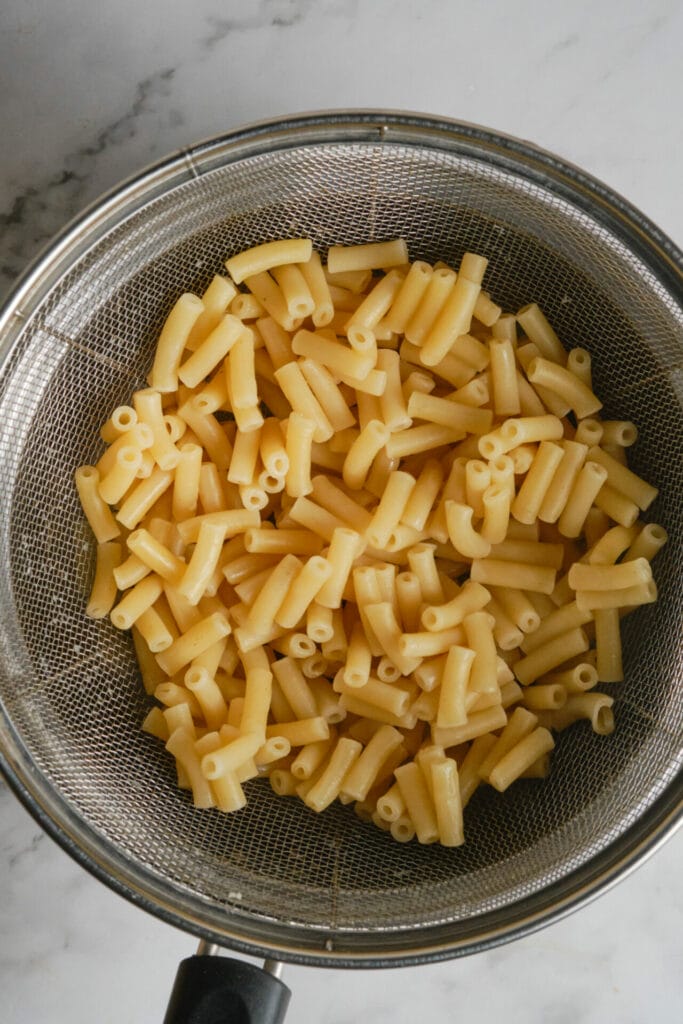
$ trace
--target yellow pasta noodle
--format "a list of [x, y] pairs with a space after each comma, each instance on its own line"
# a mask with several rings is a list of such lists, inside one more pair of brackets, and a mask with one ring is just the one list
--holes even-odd
[[406, 429], [411, 426], [412, 420], [406, 406], [405, 399], [401, 386], [400, 369], [400, 357], [398, 352], [388, 349], [381, 349], [377, 354], [375, 367], [386, 375], [386, 382], [383, 392], [379, 398], [380, 410], [383, 421], [391, 432]]
[[658, 493], [656, 489], [596, 445], [588, 451], [588, 459], [603, 467], [607, 473], [607, 482], [626, 498], [633, 502], [642, 510], [646, 510], [656, 498]]
[[439, 462], [434, 459], [427, 459], [415, 485], [409, 496], [400, 518], [402, 523], [419, 531], [423, 530], [426, 524], [442, 485], [444, 476], [443, 470]]
[[365, 531], [365, 535], [369, 544], [376, 548], [381, 549], [386, 547], [394, 529], [398, 524], [403, 515], [405, 508], [415, 486], [415, 480], [409, 473], [395, 471], [390, 473], [383, 494], [372, 518]]
[[470, 677], [470, 688], [478, 693], [494, 691], [498, 688], [496, 659], [497, 657], [492, 628], [493, 624], [493, 618], [484, 611], [475, 611], [466, 616], [463, 621], [464, 629], [468, 647], [475, 652], [475, 657], [472, 665]]
[[397, 270], [390, 270], [375, 284], [352, 314], [347, 325], [347, 332], [350, 325], [359, 325], [374, 330], [388, 311], [403, 282], [403, 274]]
[[141, 614], [151, 607], [161, 594], [163, 587], [162, 581], [156, 574], [147, 577], [133, 587], [111, 611], [110, 618], [113, 624], [119, 629], [129, 629]]
[[392, 458], [400, 458], [424, 452], [442, 445], [451, 444], [462, 439], [464, 432], [434, 423], [425, 423], [390, 435], [386, 443], [387, 454]]
[[530, 382], [549, 390], [565, 399], [578, 418], [590, 417], [602, 407], [602, 403], [585, 383], [567, 368], [561, 366], [551, 361], [539, 357], [531, 361], [527, 368], [527, 375]]
[[362, 746], [359, 742], [347, 737], [340, 737], [325, 767], [313, 786], [308, 790], [304, 798], [306, 805], [318, 813], [325, 809], [341, 792], [346, 777], [361, 754]]
[[486, 585], [515, 588], [547, 594], [551, 594], [554, 590], [556, 571], [551, 567], [491, 558], [479, 558], [473, 560], [471, 568], [471, 579]]
[[467, 615], [485, 608], [491, 598], [488, 590], [480, 584], [470, 579], [464, 585], [457, 595], [446, 603], [427, 607], [422, 611], [421, 618], [422, 626], [431, 631], [439, 631], [455, 627], [461, 623]]
[[181, 358], [191, 331], [199, 317], [204, 311], [204, 306], [200, 298], [190, 293], [184, 293], [177, 301], [168, 315], [158, 341], [149, 380], [150, 386], [160, 392], [169, 393], [177, 390], [178, 378], [178, 370]]
[[481, 778], [488, 781], [492, 771], [505, 755], [517, 745], [522, 739], [531, 734], [538, 724], [538, 718], [531, 712], [524, 708], [517, 708], [509, 718], [506, 725], [478, 767], [478, 772]]
[[469, 648], [454, 645], [449, 650], [442, 674], [436, 723], [440, 727], [450, 727], [463, 725], [467, 720], [467, 714], [465, 698], [469, 684], [472, 664], [476, 655], [475, 651]]
[[496, 414], [502, 416], [517, 416], [521, 411], [519, 391], [513, 345], [509, 338], [492, 338], [489, 345], [490, 355], [490, 372], [493, 395], [493, 404]]
[[547, 729], [540, 727], [523, 739], [499, 761], [489, 775], [489, 782], [496, 789], [501, 792], [505, 791], [514, 780], [522, 775], [540, 757], [551, 750], [555, 745], [551, 734]]
[[103, 618], [110, 613], [116, 599], [117, 587], [114, 571], [121, 561], [122, 548], [120, 544], [111, 542], [104, 542], [97, 545], [97, 552], [95, 574], [85, 614], [94, 619]]
[[365, 482], [368, 473], [374, 459], [378, 453], [386, 444], [390, 436], [388, 428], [379, 420], [372, 419], [368, 422], [352, 445], [347, 454], [343, 466], [343, 478], [346, 485], [353, 489], [360, 489]]
[[455, 285], [456, 275], [451, 269], [445, 268], [435, 268], [417, 306], [410, 317], [405, 328], [405, 336], [410, 344], [421, 346], [438, 317]]
[[392, 726], [383, 725], [375, 732], [346, 776], [342, 785], [342, 792], [356, 800], [365, 800], [383, 764], [402, 743], [402, 734]]
[[652, 578], [652, 572], [650, 564], [646, 558], [639, 558], [616, 565], [598, 564], [574, 563], [569, 571], [568, 577], [569, 585], [575, 590], [617, 590], [650, 582]]
[[542, 441], [527, 472], [523, 483], [519, 489], [511, 507], [511, 514], [519, 521], [525, 523], [534, 523], [538, 517], [540, 509], [555, 474], [563, 457], [563, 449], [558, 445], [549, 441]]
[[272, 267], [271, 273], [281, 289], [288, 312], [294, 320], [306, 318], [312, 314], [315, 308], [315, 302], [309, 288], [306, 280], [300, 268], [292, 264], [285, 264]]
[[75, 482], [83, 511], [96, 539], [99, 544], [112, 540], [120, 534], [120, 530], [111, 511], [101, 497], [98, 488], [100, 477], [98, 470], [92, 466], [82, 466], [75, 472]]
[[481, 265], [472, 270], [472, 277], [468, 277], [463, 267], [468, 267], [468, 258], [471, 254], [464, 255], [454, 286], [430, 331], [424, 339], [422, 354], [422, 362], [427, 366], [433, 366], [439, 363], [449, 352], [457, 339], [469, 331], [476, 301], [479, 296], [481, 280], [487, 261], [481, 257], [477, 257]]
[[558, 522], [559, 533], [567, 537], [579, 537], [591, 506], [604, 487], [608, 472], [597, 462], [589, 459], [583, 466], [577, 476], [569, 494], [567, 501]]
[[174, 477], [172, 505], [173, 518], [178, 521], [196, 516], [199, 497], [203, 449], [198, 444], [182, 444], [179, 450], [179, 458]]
[[566, 440], [561, 443], [563, 456], [546, 490], [537, 516], [544, 522], [553, 523], [557, 521], [564, 510], [577, 478], [585, 460], [588, 450], [586, 445]]
[[229, 313], [224, 316], [213, 330], [179, 369], [178, 376], [181, 381], [190, 388], [196, 387], [228, 354], [238, 339], [243, 335], [245, 328], [243, 322], [235, 316]]
[[312, 491], [311, 474], [311, 446], [316, 427], [315, 422], [307, 418], [299, 412], [294, 411], [290, 415], [287, 422], [286, 437], [286, 449], [288, 460], [288, 467], [285, 478], [285, 488], [288, 495], [293, 498], [302, 497]]
[[539, 646], [532, 652], [515, 662], [513, 670], [518, 680], [524, 685], [532, 684], [536, 679], [574, 657], [583, 653], [589, 649], [589, 643], [586, 634], [580, 627], [575, 627], [552, 638]]
[[237, 290], [232, 283], [218, 273], [215, 273], [209, 286], [202, 296], [203, 310], [197, 318], [187, 337], [185, 348], [190, 352], [194, 352], [219, 323], [227, 308], [237, 294]]
[[137, 414], [134, 408], [125, 404], [114, 409], [110, 417], [100, 429], [100, 437], [105, 443], [110, 444], [118, 438], [121, 434], [126, 432], [136, 425], [137, 421]]
[[171, 733], [165, 745], [167, 750], [175, 757], [177, 762], [183, 769], [188, 779], [192, 793], [194, 805], [199, 808], [206, 808], [214, 806], [215, 801], [209, 783], [201, 771], [200, 763], [194, 748], [194, 739], [188, 730], [181, 727]]
[[[511, 499], [511, 488], [503, 483], [493, 483], [484, 490], [482, 495], [483, 519], [480, 530], [480, 536], [490, 544], [498, 544], [505, 538], [509, 523]], [[510, 479], [514, 490], [512, 466], [510, 462]]]
[[596, 647], [597, 657], [597, 672], [600, 682], [623, 682], [624, 675], [623, 670], [619, 612], [617, 608], [594, 609]]
[[372, 353], [364, 354], [338, 341], [333, 341], [322, 334], [301, 330], [294, 335], [292, 346], [294, 353], [300, 356], [317, 360], [324, 365], [333, 373], [361, 380], [368, 374], [373, 367], [373, 358]]
[[430, 793], [425, 779], [417, 764], [413, 762], [397, 768], [395, 773], [400, 792], [413, 825], [419, 842], [425, 845], [439, 840], [439, 832], [436, 814]]
[[432, 274], [432, 269], [429, 264], [421, 261], [416, 261], [411, 264], [410, 269], [393, 300], [391, 307], [385, 318], [385, 322], [392, 331], [399, 333], [404, 333], [409, 320], [416, 310], [426, 289]]
[[220, 523], [208, 521], [203, 521], [200, 526], [196, 544], [189, 562], [181, 579], [177, 586], [178, 592], [193, 605], [198, 604], [205, 591], [209, 578], [217, 566], [225, 536], [225, 526]]
[[594, 610], [604, 608], [628, 608], [644, 604], [652, 603], [657, 600], [657, 588], [654, 580], [650, 580], [615, 590], [580, 590], [576, 592], [576, 605], [583, 610]]
[[274, 267], [292, 263], [304, 263], [310, 259], [312, 254], [312, 244], [310, 239], [290, 239], [275, 241], [256, 246], [226, 260], [226, 267], [235, 284], [239, 284], [248, 277], [268, 270]]
[[638, 437], [630, 420], [600, 420], [601, 399], [593, 392], [591, 358], [584, 348], [565, 351], [547, 318], [533, 302], [512, 317], [482, 287], [487, 258], [466, 252], [456, 272], [443, 263], [410, 262], [404, 240], [330, 247], [325, 268], [310, 239], [271, 240], [225, 261], [232, 280], [216, 274], [201, 299], [187, 292], [173, 307], [159, 338], [148, 383], [103, 423], [104, 454], [76, 472], [77, 491], [98, 543], [96, 572], [86, 614], [131, 630], [145, 688], [160, 705], [144, 716], [143, 729], [168, 745], [179, 783], [196, 805], [233, 813], [245, 805], [259, 774], [267, 774], [274, 792], [302, 800], [319, 813], [336, 799], [395, 840], [458, 846], [464, 841], [468, 802], [483, 779], [502, 792], [517, 779], [546, 777], [555, 732], [583, 718], [601, 735], [614, 729], [612, 698], [594, 691], [598, 681], [622, 681], [621, 618], [658, 595], [649, 561], [668, 539], [664, 527], [639, 521], [658, 491], [627, 467], [625, 451]]
[[355, 418], [348, 406], [334, 376], [329, 369], [316, 359], [304, 358], [298, 363], [308, 384], [336, 433], [355, 425]]
[[394, 610], [390, 602], [380, 602], [373, 604], [367, 604], [364, 610], [375, 637], [384, 653], [399, 669], [403, 675], [409, 675], [418, 666], [420, 658], [406, 652], [401, 645], [401, 640], [406, 639], [398, 624]]
[[132, 532], [127, 539], [128, 548], [138, 559], [152, 571], [175, 586], [178, 586], [186, 570], [186, 563], [177, 556], [162, 543], [148, 530], [141, 528]]
[[470, 506], [453, 501], [447, 500], [445, 506], [448, 535], [456, 551], [470, 559], [484, 558], [490, 553], [491, 544], [475, 531], [472, 525], [473, 510]]
[[539, 306], [534, 302], [517, 311], [517, 319], [527, 336], [538, 348], [545, 358], [562, 365], [566, 363], [566, 354], [562, 344]]
[[356, 531], [341, 527], [334, 530], [327, 555], [327, 561], [332, 570], [328, 578], [316, 595], [316, 599], [319, 604], [332, 609], [340, 607], [345, 586], [350, 574], [353, 562], [363, 547], [360, 535]]
[[328, 284], [322, 266], [319, 254], [312, 251], [310, 258], [305, 262], [300, 263], [298, 267], [305, 281], [313, 301], [313, 309], [311, 315], [315, 327], [325, 327], [332, 321], [334, 314], [334, 307]]
[[439, 841], [443, 846], [452, 847], [460, 846], [464, 841], [464, 830], [461, 795], [456, 762], [451, 757], [430, 765], [432, 795], [436, 813]]
[[306, 381], [298, 364], [290, 361], [275, 371], [276, 380], [292, 409], [313, 422], [315, 426], [312, 437], [315, 442], [322, 442], [330, 438], [334, 431], [328, 419]]
[[466, 502], [471, 508], [475, 519], [480, 519], [484, 516], [483, 494], [490, 485], [491, 481], [491, 473], [487, 464], [481, 460], [474, 458], [469, 458], [465, 464], [465, 492]]
[[389, 241], [369, 243], [349, 246], [331, 246], [328, 251], [327, 267], [332, 274], [353, 271], [373, 270], [379, 268], [389, 268], [395, 266], [401, 266], [408, 262], [408, 252], [406, 243], [402, 238]]
[[624, 555], [625, 562], [640, 557], [644, 557], [651, 560], [666, 543], [668, 539], [667, 531], [661, 526], [656, 524], [646, 524], [642, 528], [633, 542]]
[[157, 656], [157, 661], [161, 668], [171, 676], [184, 667], [194, 658], [205, 651], [220, 639], [231, 632], [231, 627], [224, 614], [220, 612], [214, 612], [196, 622], [165, 651]]

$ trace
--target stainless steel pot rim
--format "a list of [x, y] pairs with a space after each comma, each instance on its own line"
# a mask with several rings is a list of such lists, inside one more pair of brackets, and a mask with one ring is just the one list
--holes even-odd
[[[489, 161], [501, 168], [533, 179], [607, 226], [683, 302], [683, 253], [654, 224], [605, 185], [557, 157], [523, 141], [473, 125], [419, 114], [363, 110], [311, 113], [257, 123], [212, 138], [162, 160], [112, 190], [67, 226], [27, 269], [0, 312], [0, 363], [8, 355], [15, 337], [68, 266], [98, 238], [157, 195], [217, 167], [262, 152], [324, 142], [372, 141], [443, 149]], [[647, 858], [679, 827], [683, 818], [683, 779], [680, 772], [651, 807], [618, 840], [582, 868], [519, 902], [517, 920], [506, 924], [499, 921], [504, 912], [494, 911], [453, 927], [438, 938], [423, 928], [416, 930], [414, 947], [406, 953], [404, 930], [401, 948], [366, 952], [345, 948], [345, 935], [310, 929], [305, 943], [253, 941], [246, 926], [242, 931], [221, 920], [220, 908], [209, 908], [201, 920], [177, 886], [172, 905], [154, 873], [137, 867], [138, 883], [120, 853], [108, 849], [99, 834], [74, 815], [64, 800], [54, 794], [30, 762], [9, 720], [0, 723], [0, 737], [6, 754], [0, 755], [0, 765], [12, 788], [42, 827], [79, 863], [116, 892], [169, 923], [208, 940], [253, 955], [319, 965], [380, 967], [417, 964], [476, 952], [522, 936], [563, 917], [614, 885]]]
[[531, 143], [478, 125], [418, 113], [359, 109], [315, 112], [261, 121], [213, 136], [155, 162], [103, 194], [67, 224], [32, 261], [15, 284], [0, 310], [0, 355], [7, 344], [6, 330], [14, 318], [23, 322], [36, 307], [55, 272], [59, 273], [80, 249], [84, 233], [103, 233], [119, 221], [121, 213], [131, 213], [161, 191], [206, 173], [212, 167], [262, 151], [326, 141], [383, 141], [390, 144], [405, 143], [474, 153], [481, 160], [485, 148], [487, 158], [500, 167], [523, 172], [601, 220], [675, 290], [680, 289], [680, 276], [683, 272], [683, 252], [657, 225], [611, 188], [573, 164]]
[[[272, 958], [295, 964], [344, 968], [378, 969], [426, 964], [483, 952], [498, 945], [526, 937], [564, 918], [607, 892], [647, 861], [683, 825], [683, 782], [671, 787], [650, 810], [650, 814], [632, 826], [628, 852], [619, 854], [610, 847], [588, 865], [566, 876], [552, 887], [520, 901], [518, 918], [513, 925], [500, 925], [501, 912], [492, 912], [467, 922], [478, 936], [474, 941], [465, 933], [429, 944], [425, 928], [415, 930], [416, 941], [413, 951], [383, 949], [381, 956], [376, 953], [351, 952], [345, 946], [345, 935], [327, 931], [310, 930], [307, 935], [312, 941], [304, 945], [271, 941], [266, 944], [245, 939], [244, 932], [218, 926], [219, 913], [214, 914], [215, 923], [208, 925], [192, 912], [188, 901], [180, 910], [164, 898], [156, 877], [151, 873], [145, 873], [146, 887], [132, 885], [126, 871], [126, 860], [118, 855], [105, 860], [97, 857], [95, 849], [86, 847], [89, 829], [84, 829], [85, 835], [76, 838], [49, 814], [8, 763], [4, 755], [0, 754], [0, 769], [14, 792], [39, 825], [82, 867], [106, 886], [138, 907], [171, 925], [221, 947], [259, 958]], [[651, 816], [655, 819], [651, 828], [648, 823]]]

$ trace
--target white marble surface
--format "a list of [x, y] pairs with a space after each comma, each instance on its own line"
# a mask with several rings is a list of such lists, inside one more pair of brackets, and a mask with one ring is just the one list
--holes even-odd
[[[535, 0], [463, 2], [328, 0], [195, 1], [117, 0], [101, 5], [82, 0], [5, 0], [0, 39], [0, 134], [4, 141], [0, 171], [0, 286], [4, 290], [38, 248], [76, 212], [117, 180], [173, 149], [250, 120], [310, 109], [363, 106], [411, 109], [462, 118], [532, 140], [586, 168], [630, 199], [676, 240], [683, 244], [681, 84], [680, 44], [683, 10], [678, 0], [580, 0], [562, 5]], [[638, 872], [580, 913], [525, 940], [464, 960], [386, 974], [286, 969], [294, 997], [288, 1020], [299, 1023], [349, 1024], [356, 1020], [413, 1022], [419, 1015], [484, 1024], [507, 1017], [511, 1024], [638, 1024], [645, 1021], [673, 1024], [683, 1018], [683, 885], [679, 868], [683, 839], [680, 834]], [[195, 941], [143, 914], [90, 878], [42, 833], [0, 783], [0, 1019], [7, 1024], [160, 1022], [177, 960], [193, 951]]]

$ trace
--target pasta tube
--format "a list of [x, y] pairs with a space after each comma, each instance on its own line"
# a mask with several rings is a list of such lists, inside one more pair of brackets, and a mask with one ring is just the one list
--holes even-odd
[[266, 774], [275, 793], [301, 799], [318, 813], [337, 800], [396, 840], [457, 846], [464, 841], [463, 809], [483, 779], [502, 792], [516, 779], [548, 775], [552, 735], [582, 718], [600, 735], [614, 729], [613, 698], [595, 691], [598, 681], [618, 682], [624, 677], [619, 620], [658, 595], [650, 562], [668, 537], [662, 526], [638, 522], [658, 491], [628, 468], [625, 451], [638, 437], [629, 420], [600, 420], [589, 352], [575, 348], [567, 354], [537, 304], [507, 314], [482, 287], [487, 258], [466, 252], [456, 273], [444, 263], [410, 262], [403, 239], [331, 248], [326, 269], [309, 239], [272, 240], [226, 260], [234, 280], [215, 275], [202, 297], [182, 295], [162, 328], [148, 384], [104, 420], [99, 436], [108, 447], [95, 464], [77, 470], [76, 488], [98, 544], [96, 574], [86, 613], [131, 629], [145, 689], [158, 703], [141, 727], [167, 745], [178, 784], [198, 806], [234, 813], [248, 801], [242, 783]]

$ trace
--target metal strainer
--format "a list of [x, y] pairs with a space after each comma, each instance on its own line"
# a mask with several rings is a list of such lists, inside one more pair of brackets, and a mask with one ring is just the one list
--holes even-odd
[[[525, 144], [467, 125], [411, 115], [340, 113], [273, 122], [230, 133], [163, 162], [111, 194], [56, 241], [15, 291], [0, 322], [0, 544], [5, 571], [0, 578], [0, 740], [7, 777], [27, 806], [70, 853], [111, 887], [166, 920], [207, 939], [245, 952], [312, 964], [386, 966], [457, 956], [521, 934], [564, 913], [622, 875], [674, 828], [683, 806], [681, 664], [683, 437], [683, 260], [676, 248], [635, 210], [583, 173]], [[457, 262], [466, 249], [490, 258], [486, 286], [507, 310], [538, 300], [566, 345], [587, 347], [594, 359], [596, 390], [606, 401], [605, 416], [633, 419], [641, 429], [632, 465], [662, 491], [649, 516], [669, 530], [670, 541], [655, 565], [661, 600], [629, 617], [624, 628], [625, 683], [615, 687], [616, 733], [606, 738], [578, 726], [561, 735], [547, 782], [520, 782], [502, 796], [484, 787], [466, 810], [467, 845], [458, 850], [398, 844], [339, 805], [318, 818], [299, 802], [276, 798], [266, 784], [250, 783], [248, 807], [234, 816], [192, 808], [160, 743], [139, 730], [146, 706], [128, 636], [83, 616], [93, 565], [93, 546], [73, 489], [73, 467], [98, 457], [97, 433], [105, 414], [141, 386], [161, 323], [181, 291], [202, 291], [228, 255], [269, 238], [310, 235], [317, 247], [404, 236], [413, 258]]]

